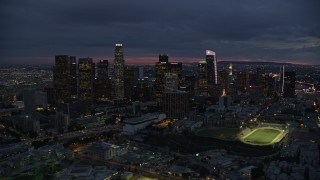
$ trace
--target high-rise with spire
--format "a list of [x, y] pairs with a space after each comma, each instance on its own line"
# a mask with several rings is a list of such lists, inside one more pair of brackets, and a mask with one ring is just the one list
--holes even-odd
[[117, 97], [123, 98], [124, 96], [124, 64], [123, 51], [122, 44], [116, 44], [115, 51], [114, 68], [114, 88], [115, 94], [113, 94]]
[[216, 85], [218, 83], [217, 70], [217, 61], [216, 54], [215, 52], [210, 50], [206, 50], [206, 55], [207, 71], [208, 75], [207, 76], [208, 80], [208, 84], [211, 85]]

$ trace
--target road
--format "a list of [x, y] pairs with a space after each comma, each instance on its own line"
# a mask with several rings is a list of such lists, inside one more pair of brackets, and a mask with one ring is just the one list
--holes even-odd
[[[59, 141], [64, 141], [70, 139], [86, 136], [89, 136], [103, 133], [104, 132], [108, 132], [112, 130], [121, 130], [117, 127], [111, 126], [101, 126], [103, 127], [98, 127], [82, 130], [70, 132], [65, 133], [57, 136], [58, 140]], [[21, 143], [31, 145], [33, 141], [42, 141], [46, 139], [51, 139], [51, 140], [55, 137], [53, 136], [45, 135], [47, 136], [36, 137], [38, 138], [32, 138], [22, 139]]]

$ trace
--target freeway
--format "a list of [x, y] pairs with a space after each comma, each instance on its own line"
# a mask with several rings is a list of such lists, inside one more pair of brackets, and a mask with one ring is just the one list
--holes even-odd
[[[63, 141], [79, 137], [88, 136], [99, 134], [104, 132], [108, 132], [112, 130], [120, 130], [119, 127], [109, 126], [101, 126], [103, 127], [98, 127], [82, 130], [70, 132], [65, 133], [57, 136], [58, 141]], [[51, 139], [51, 140], [55, 137], [53, 136], [45, 135], [47, 136], [43, 136], [34, 138], [30, 138], [22, 139], [21, 143], [31, 145], [33, 141], [42, 141], [46, 139]]]

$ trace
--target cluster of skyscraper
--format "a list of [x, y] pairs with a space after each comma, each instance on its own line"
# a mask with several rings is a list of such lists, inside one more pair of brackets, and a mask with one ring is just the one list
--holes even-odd
[[[109, 60], [101, 60], [96, 64], [94, 63], [92, 58], [79, 58], [77, 63], [76, 56], [60, 55], [55, 56], [55, 64], [53, 70], [54, 77], [53, 88], [47, 93], [51, 94], [50, 103], [53, 104], [72, 104], [80, 102], [89, 106], [96, 104], [113, 102], [114, 103], [125, 103], [126, 100], [130, 101], [137, 100], [151, 100], [152, 89], [148, 82], [148, 78], [143, 78], [143, 70], [142, 66], [137, 69], [132, 66], [125, 66], [124, 54], [122, 44], [116, 44], [115, 48], [113, 68], [109, 66]], [[111, 72], [108, 70], [114, 70]]]
[[204, 101], [198, 100], [205, 98], [214, 103], [218, 101], [221, 95], [235, 95], [242, 92], [255, 91], [265, 96], [271, 96], [277, 93], [281, 93], [285, 97], [293, 97], [295, 88], [295, 72], [284, 72], [280, 74], [281, 77], [265, 73], [263, 68], [257, 68], [256, 73], [250, 68], [245, 71], [238, 71], [234, 74], [231, 63], [227, 63], [218, 71], [216, 53], [210, 50], [206, 50], [205, 60], [199, 61], [197, 73], [191, 73], [187, 74], [183, 73], [183, 67], [181, 62], [169, 62], [169, 56], [165, 54], [159, 54], [159, 61], [155, 63], [155, 81], [143, 75], [143, 67], [126, 66], [125, 64], [122, 44], [116, 44], [113, 73], [109, 72], [109, 64], [108, 60], [101, 60], [96, 65], [91, 58], [79, 58], [78, 64], [75, 56], [59, 55], [55, 57], [54, 76], [54, 91], [53, 95], [56, 103], [60, 103], [83, 102], [92, 105], [95, 103], [125, 103], [133, 101], [155, 101], [157, 105], [157, 109], [166, 113], [168, 117], [179, 118], [187, 117], [190, 110], [199, 106], [203, 106]]
[[[92, 103], [98, 101], [103, 101], [108, 99], [113, 95], [120, 97], [124, 97], [124, 78], [123, 74], [124, 70], [124, 63], [122, 45], [120, 44], [116, 44], [115, 52], [114, 71], [114, 83], [112, 83], [109, 74], [109, 64], [108, 60], [101, 60], [95, 65], [92, 58], [79, 58], [78, 64], [75, 56], [62, 55], [58, 55], [55, 57], [54, 76], [54, 87], [55, 103], [66, 103], [78, 101]], [[114, 88], [114, 91], [111, 91], [112, 87]], [[110, 85], [114, 84], [114, 86]]]

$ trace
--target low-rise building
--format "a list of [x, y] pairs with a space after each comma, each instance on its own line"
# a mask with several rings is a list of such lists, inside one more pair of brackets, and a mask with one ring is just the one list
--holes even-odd
[[112, 159], [118, 156], [126, 153], [126, 151], [122, 148], [119, 146], [107, 143], [103, 142], [105, 143], [97, 144], [95, 144], [91, 146], [87, 149], [89, 157], [94, 160], [103, 161], [107, 160]]
[[128, 135], [132, 135], [145, 128], [146, 128], [146, 126], [152, 123], [159, 122], [165, 119], [166, 117], [166, 115], [162, 113], [154, 113], [150, 114], [147, 114], [140, 117], [128, 119], [124, 121], [123, 132], [124, 134]]

